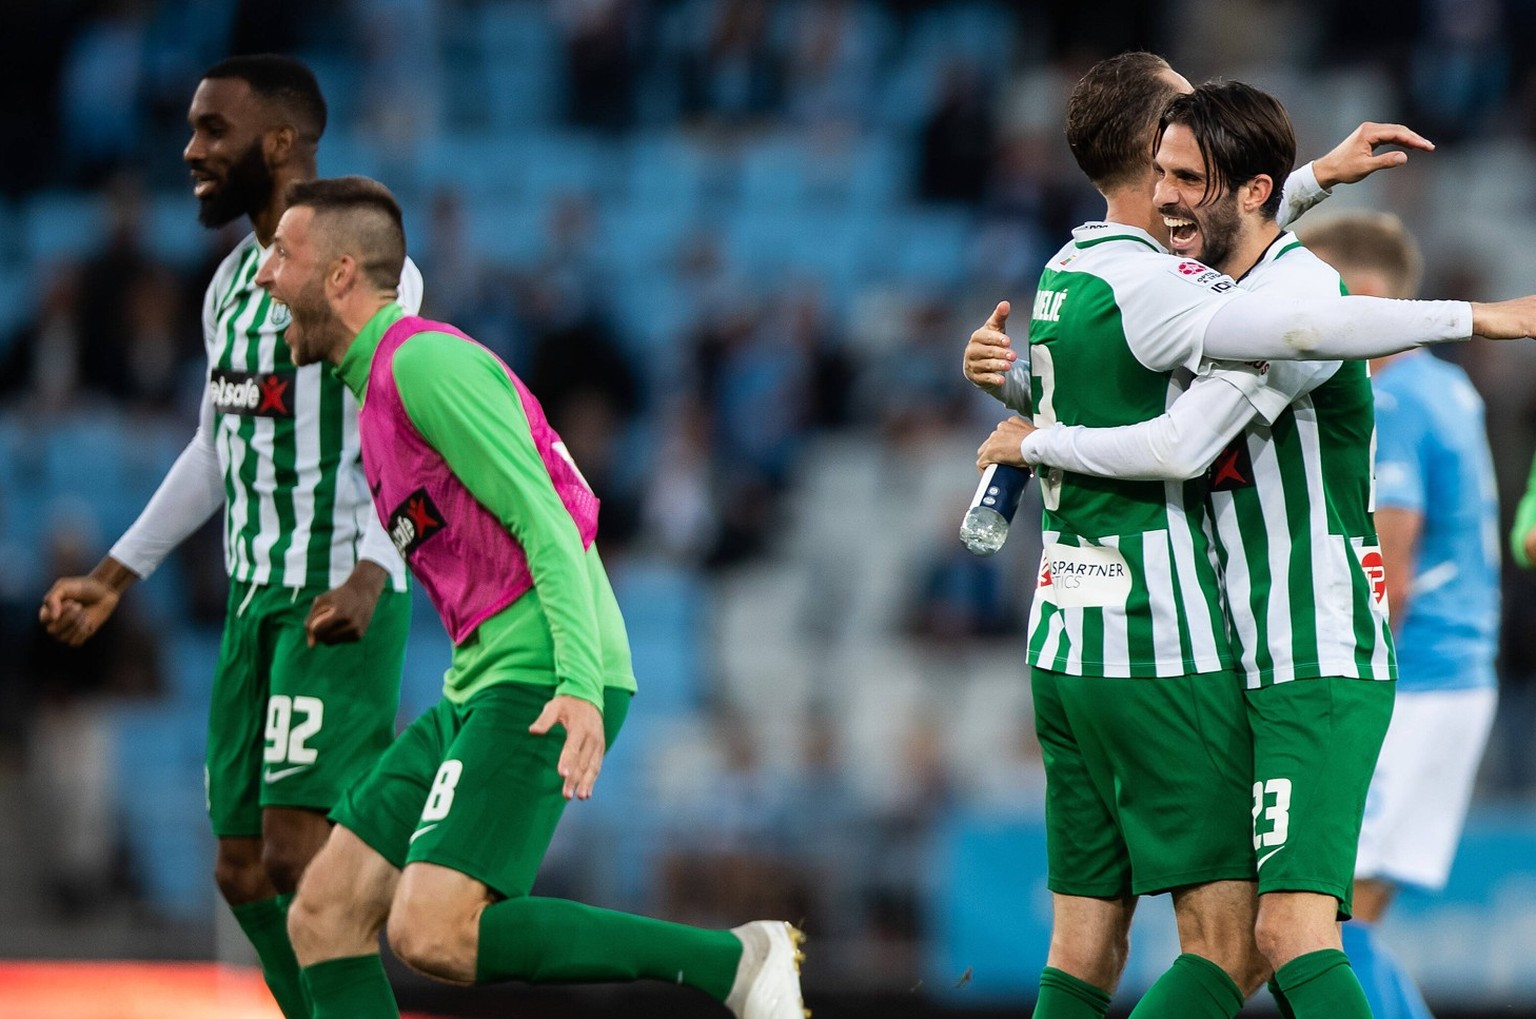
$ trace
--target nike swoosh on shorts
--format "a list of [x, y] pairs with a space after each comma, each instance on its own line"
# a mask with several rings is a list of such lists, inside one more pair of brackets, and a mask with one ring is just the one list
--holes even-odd
[[267, 770], [264, 774], [264, 781], [269, 784], [290, 776], [307, 769], [310, 766], [306, 764], [283, 769], [277, 771]]
[[1265, 854], [1257, 860], [1256, 866], [1256, 870], [1260, 869], [1269, 859], [1286, 847], [1282, 845]]
[[438, 823], [433, 823], [419, 829], [414, 832], [410, 837], [409, 842], [412, 843], [419, 837], [438, 826]]

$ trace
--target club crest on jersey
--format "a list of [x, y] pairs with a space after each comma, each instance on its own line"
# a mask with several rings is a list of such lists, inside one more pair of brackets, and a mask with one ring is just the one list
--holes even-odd
[[292, 419], [294, 415], [293, 403], [295, 375], [291, 372], [266, 373], [213, 369], [209, 378], [209, 396], [214, 412], [222, 414]]
[[393, 543], [402, 556], [407, 556], [444, 528], [445, 522], [424, 488], [417, 488], [392, 513], [387, 524], [387, 531]]

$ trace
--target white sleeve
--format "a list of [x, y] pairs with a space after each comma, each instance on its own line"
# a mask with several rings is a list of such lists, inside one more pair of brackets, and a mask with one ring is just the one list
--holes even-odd
[[211, 403], [205, 396], [194, 436], [172, 466], [141, 514], [110, 550], [109, 555], [143, 578], [149, 577], [170, 553], [224, 504], [225, 494], [222, 473], [213, 440], [213, 415]]
[[1031, 432], [1021, 443], [1021, 454], [1028, 465], [1058, 467], [1078, 474], [1132, 480], [1186, 480], [1202, 473], [1255, 416], [1255, 407], [1245, 389], [1228, 376], [1234, 374], [1219, 370], [1198, 378], [1160, 417], [1133, 425], [1095, 428], [1057, 424]]
[[424, 282], [420, 270], [408, 256], [404, 262], [397, 292], [397, 301], [408, 315], [419, 315], [424, 295]]
[[1472, 311], [1470, 303], [1454, 301], [1411, 301], [1364, 297], [1302, 299], [1258, 293], [1241, 293], [1217, 306], [1205, 325], [1203, 343], [1204, 356], [1216, 360], [1309, 360], [1324, 359], [1365, 360], [1432, 344], [1468, 339], [1472, 334]]
[[370, 502], [363, 526], [359, 550], [359, 560], [368, 560], [378, 565], [393, 576], [398, 572], [401, 559], [399, 553], [380, 520], [377, 510]]
[[1341, 361], [1211, 362], [1206, 369], [1219, 373], [1229, 383], [1242, 391], [1260, 418], [1267, 424], [1272, 424], [1286, 408], [1298, 398], [1323, 384], [1339, 370], [1343, 362]]
[[1281, 203], [1275, 220], [1282, 229], [1292, 224], [1308, 211], [1328, 198], [1333, 191], [1320, 187], [1313, 164], [1309, 162], [1293, 171], [1285, 181]]

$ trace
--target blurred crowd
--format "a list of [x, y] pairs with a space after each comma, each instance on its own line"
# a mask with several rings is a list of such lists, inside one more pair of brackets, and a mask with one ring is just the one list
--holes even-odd
[[[611, 898], [711, 923], [757, 913], [835, 917], [854, 966], [900, 961], [922, 935], [923, 856], [948, 810], [1039, 811], [1039, 782], [1019, 640], [1033, 574], [1027, 533], [994, 561], [969, 558], [952, 535], [975, 479], [970, 453], [998, 414], [959, 374], [962, 341], [1001, 297], [1027, 308], [1039, 265], [1072, 226], [1103, 211], [1066, 156], [1059, 125], [1065, 91], [1091, 61], [1128, 47], [1159, 49], [1193, 80], [1218, 73], [1270, 87], [1293, 107], [1304, 152], [1319, 152], [1364, 118], [1410, 122], [1441, 147], [1361, 199], [1391, 205], [1425, 240], [1432, 298], [1510, 297], [1504, 281], [1536, 278], [1530, 254], [1498, 237], [1535, 219], [1536, 97], [1536, 4], [1525, 0], [968, 2], [909, 0], [356, 0], [338, 5], [279, 0], [22, 0], [8, 5], [0, 53], [0, 317], [0, 769], [64, 784], [28, 794], [86, 803], [85, 834], [61, 833], [53, 907], [85, 910], [104, 887], [133, 893], [131, 843], [113, 810], [112, 749], [86, 746], [103, 706], [177, 690], [170, 646], [222, 618], [222, 562], [215, 525], [179, 553], [167, 580], [78, 652], [51, 645], [35, 628], [36, 601], [52, 576], [88, 569], [139, 507], [192, 428], [204, 383], [200, 301], [213, 267], [238, 234], [200, 231], [180, 159], [186, 104], [202, 68], [230, 52], [290, 51], [313, 63], [333, 109], [320, 170], [378, 175], [401, 196], [430, 314], [455, 323], [504, 355], [534, 390], [602, 500], [602, 544], [623, 589], [625, 572], [678, 585], [698, 611], [665, 637], [690, 643], [699, 678], [674, 701], [687, 728], [659, 718], [641, 779], [660, 815], [651, 870], [640, 876], [602, 872]], [[1507, 570], [1503, 707], [1481, 788], [1485, 798], [1533, 798], [1536, 764], [1522, 734], [1536, 716], [1536, 587]], [[1458, 351], [1489, 404], [1505, 520], [1524, 486], [1536, 424], [1529, 354]], [[591, 884], [590, 850], [574, 836], [555, 855], [549, 880]], [[112, 486], [103, 479], [142, 447], [151, 463]], [[959, 719], [981, 720], [981, 750], [957, 745]], [[643, 641], [653, 606], [627, 604]]]

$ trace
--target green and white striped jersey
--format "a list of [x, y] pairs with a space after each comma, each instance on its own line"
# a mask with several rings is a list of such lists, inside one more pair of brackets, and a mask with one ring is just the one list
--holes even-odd
[[[213, 413], [213, 437], [225, 489], [225, 544], [228, 573], [237, 581], [293, 587], [332, 588], [345, 580], [356, 564], [366, 531], [378, 524], [361, 466], [356, 400], [326, 364], [294, 367], [282, 335], [290, 314], [253, 282], [266, 253], [252, 232], [220, 264], [204, 296], [204, 334], [209, 366], [209, 399]], [[401, 280], [399, 301], [411, 314], [419, 309], [423, 287], [419, 270], [408, 259]], [[397, 555], [380, 554], [372, 541], [368, 557], [387, 567], [396, 590], [405, 590], [405, 568]]]
[[[1209, 533], [1203, 482], [1132, 481], [1098, 478], [1051, 468], [1041, 470], [1044, 552], [1029, 626], [1028, 659], [1031, 665], [1068, 674], [1111, 677], [1184, 675], [1228, 669], [1232, 664], [1215, 554]], [[1169, 256], [1145, 231], [1120, 224], [1089, 223], [1074, 231], [1073, 240], [1049, 261], [1041, 277], [1030, 325], [1031, 384], [1036, 423], [1112, 427], [1155, 419], [1182, 392], [1190, 374], [1173, 369], [1199, 365], [1205, 326], [1236, 290], [1231, 279], [1204, 266]]]
[[[1210, 470], [1211, 508], [1232, 622], [1233, 650], [1250, 689], [1296, 679], [1328, 677], [1392, 680], [1397, 670], [1388, 618], [1383, 567], [1373, 522], [1375, 428], [1372, 390], [1365, 362], [1271, 364], [1271, 388], [1295, 398], [1281, 409], [1256, 401], [1262, 415], [1219, 456]], [[1326, 297], [1344, 292], [1338, 273], [1313, 255], [1291, 233], [1282, 233], [1239, 283], [1245, 289], [1301, 298]], [[1283, 375], [1311, 372], [1305, 385], [1292, 385]]]

